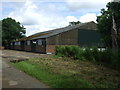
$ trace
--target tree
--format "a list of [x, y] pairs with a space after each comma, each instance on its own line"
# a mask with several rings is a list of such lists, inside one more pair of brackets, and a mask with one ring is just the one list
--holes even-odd
[[98, 25], [97, 23], [98, 30], [102, 35], [102, 39], [103, 41], [106, 46], [106, 47], [111, 48], [118, 48], [116, 49], [120, 48], [120, 3], [118, 2], [110, 2], [106, 5], [107, 9], [108, 10], [102, 9], [101, 8], [101, 13], [102, 15], [97, 17], [97, 19]]
[[0, 48], [2, 45], [2, 21], [0, 19]]
[[21, 37], [25, 37], [25, 34], [26, 32], [24, 27], [20, 25], [20, 23], [15, 21], [14, 19], [10, 18], [6, 18], [2, 20], [2, 45], [6, 47], [7, 48], [11, 47], [10, 46], [10, 43], [15, 40], [18, 39], [23, 38]]
[[76, 22], [72, 21], [74, 22], [69, 22], [71, 26], [74, 25], [80, 24], [82, 22], [78, 21]]
[[111, 34], [112, 38], [112, 45], [113, 49], [119, 49], [120, 47], [120, 2], [111, 2], [113, 3], [109, 3], [108, 6], [107, 6], [109, 11], [111, 11], [112, 17], [112, 22], [113, 26], [111, 30], [112, 36]]

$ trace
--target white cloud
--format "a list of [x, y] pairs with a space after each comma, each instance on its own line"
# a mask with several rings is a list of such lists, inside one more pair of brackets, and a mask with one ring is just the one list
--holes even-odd
[[[17, 8], [17, 5], [15, 5], [15, 7], [16, 9], [11, 12], [10, 13], [8, 16], [13, 18], [15, 19], [24, 25], [26, 29], [26, 35], [28, 36], [35, 33], [39, 32], [53, 29], [66, 26], [70, 23], [68, 22], [77, 21], [85, 22], [92, 21], [96, 21], [96, 14], [94, 13], [88, 13], [80, 17], [78, 13], [73, 15], [73, 14], [69, 13], [70, 12], [69, 10], [83, 10], [83, 11], [88, 10], [88, 11], [92, 10], [94, 11], [97, 7], [97, 9], [100, 8], [99, 10], [105, 6], [108, 1], [111, 1], [109, 0], [85, 0], [87, 1], [79, 0], [66, 0], [67, 4], [67, 6], [65, 6], [65, 0], [63, 4], [64, 5], [52, 3], [46, 4], [45, 3], [41, 5], [41, 2], [37, 1], [40, 3], [33, 2], [35, 3], [31, 2], [35, 0], [24, 0], [27, 2], [22, 2], [22, 6], [21, 3]], [[76, 15], [76, 16], [81, 18], [79, 19], [74, 16], [74, 15]], [[53, 2], [51, 1], [47, 0], [50, 2]], [[81, 12], [80, 14], [83, 12], [81, 11], [79, 12]], [[69, 9], [68, 11], [68, 7]]]
[[43, 27], [39, 25], [26, 25], [23, 27], [27, 28], [27, 32], [26, 33], [27, 35], [31, 35], [39, 32], [45, 31], [51, 29], [49, 28]]
[[98, 14], [97, 16], [101, 16], [103, 14], [99, 13]]
[[2, 0], [2, 2], [25, 2], [27, 0]]
[[1, 21], [2, 13], [2, 3], [0, 3], [0, 19]]
[[35, 33], [48, 30], [57, 28], [66, 26], [67, 24], [68, 26], [68, 21], [64, 18], [66, 17], [61, 16], [56, 13], [52, 13], [52, 11], [50, 14], [50, 10], [53, 11], [55, 10], [55, 5], [50, 4], [50, 6], [48, 6], [48, 10], [46, 6], [46, 8], [48, 11], [48, 12], [43, 10], [42, 6], [41, 8], [39, 7], [38, 9], [38, 6], [31, 1], [29, 0], [29, 1], [27, 0], [25, 4], [22, 6], [24, 7], [18, 8], [14, 11], [13, 11], [7, 16], [10, 17], [11, 17], [15, 19], [20, 22], [21, 22], [21, 24], [25, 26], [26, 30], [26, 35], [28, 36]]
[[120, 0], [112, 0], [112, 2], [120, 2]]
[[83, 22], [88, 22], [92, 21], [96, 22], [96, 20], [97, 18], [95, 13], [88, 13], [80, 17], [79, 21], [85, 23]]
[[30, 1], [27, 0], [23, 7], [19, 8], [21, 7], [18, 8], [14, 11], [9, 14], [8, 17], [12, 17], [23, 24], [24, 25], [29, 25], [38, 24], [38, 20], [37, 19], [41, 16], [37, 13], [36, 12], [35, 10], [37, 10], [37, 6]]
[[[97, 17], [95, 13], [88, 13], [86, 14], [82, 16], [81, 15], [79, 19], [78, 19], [74, 16], [67, 16], [66, 18], [67, 22], [69, 22], [76, 21], [74, 22], [79, 21], [83, 23], [92, 21], [96, 22]], [[98, 15], [99, 15], [99, 14], [98, 13]]]
[[73, 16], [67, 16], [66, 18], [68, 22], [73, 22], [74, 21], [75, 22], [79, 20], [75, 17]]
[[73, 11], [80, 10], [88, 9], [92, 9], [93, 11], [97, 9], [97, 10], [103, 8], [105, 8], [106, 4], [112, 0], [66, 0], [67, 4], [69, 9]]

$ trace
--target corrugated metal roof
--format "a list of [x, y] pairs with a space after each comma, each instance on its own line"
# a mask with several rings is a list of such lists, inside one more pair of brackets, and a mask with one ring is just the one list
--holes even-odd
[[30, 40], [42, 38], [46, 38], [59, 34], [70, 30], [77, 29], [91, 29], [91, 24], [93, 24], [93, 25], [92, 29], [96, 30], [96, 22], [95, 24], [92, 20], [92, 22], [83, 23], [76, 25], [71, 26], [67, 26], [65, 27], [52, 30], [47, 31], [34, 34], [30, 36], [26, 37], [22, 39], [20, 39], [20, 41], [23, 40]]
[[[41, 38], [46, 38], [59, 34], [70, 30], [77, 29], [87, 29], [86, 25], [87, 25], [91, 23], [97, 25], [93, 22], [90, 22], [86, 23], [82, 23], [77, 25], [69, 26], [62, 28], [56, 29], [49, 31], [44, 32], [45, 33], [51, 32], [49, 34], [43, 35], [33, 38], [31, 38], [31, 40]], [[96, 27], [93, 29], [96, 30]], [[89, 27], [91, 26], [87, 26]], [[83, 27], [84, 26], [86, 27]], [[90, 28], [90, 29], [91, 29], [92, 28]], [[42, 33], [43, 33], [43, 32], [42, 32]]]

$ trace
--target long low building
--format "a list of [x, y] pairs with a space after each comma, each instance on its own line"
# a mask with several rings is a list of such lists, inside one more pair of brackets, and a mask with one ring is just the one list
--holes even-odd
[[92, 22], [86, 22], [88, 23], [83, 23], [76, 25], [68, 26], [61, 28], [47, 31], [38, 33], [35, 34], [21, 39], [17, 41], [12, 42], [11, 45], [11, 49], [27, 51], [43, 53], [55, 53], [55, 47], [58, 45], [76, 45], [82, 47], [93, 47], [91, 46], [101, 47], [102, 45], [101, 41], [101, 37], [99, 33], [97, 32], [97, 28], [96, 23]]

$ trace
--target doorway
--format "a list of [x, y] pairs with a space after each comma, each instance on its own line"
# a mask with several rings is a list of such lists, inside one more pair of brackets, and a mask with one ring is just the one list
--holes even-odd
[[36, 52], [36, 40], [31, 40], [31, 50], [32, 52]]

